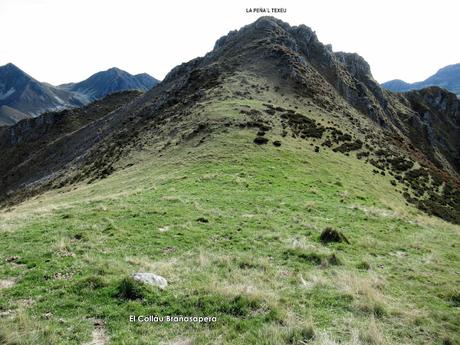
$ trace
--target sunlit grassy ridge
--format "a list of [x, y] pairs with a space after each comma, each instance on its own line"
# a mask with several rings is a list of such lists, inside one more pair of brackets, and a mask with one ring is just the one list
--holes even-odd
[[[122, 169], [105, 179], [89, 184], [83, 183], [49, 192], [0, 213], [0, 251], [1, 255], [0, 278], [6, 287], [0, 290], [0, 342], [8, 344], [79, 344], [91, 341], [95, 319], [104, 321], [104, 340], [111, 344], [188, 344], [301, 344], [306, 343], [401, 344], [456, 343], [460, 332], [459, 301], [459, 227], [427, 216], [407, 205], [388, 177], [372, 173], [373, 167], [356, 158], [354, 152], [347, 156], [322, 147], [318, 153], [308, 142], [290, 136], [280, 137], [281, 129], [277, 127], [266, 134], [269, 144], [259, 146], [252, 143], [258, 129], [230, 129], [210, 133], [202, 144], [197, 145], [198, 138], [177, 145], [171, 144], [160, 153], [152, 147], [131, 155], [122, 163], [133, 162], [133, 166]], [[223, 100], [204, 105], [191, 119], [197, 122], [241, 118], [240, 106], [262, 107], [263, 100]], [[169, 286], [163, 291], [138, 284], [134, 286], [140, 298], [120, 298], [121, 282], [135, 272], [153, 272], [167, 278]], [[216, 316], [218, 322], [211, 324], [141, 324], [129, 322], [129, 315], [155, 315]], [[318, 240], [321, 232], [326, 226], [340, 230], [351, 242], [325, 245]], [[302, 111], [321, 121], [321, 114], [305, 106]], [[273, 139], [282, 141], [281, 147], [272, 146]]]

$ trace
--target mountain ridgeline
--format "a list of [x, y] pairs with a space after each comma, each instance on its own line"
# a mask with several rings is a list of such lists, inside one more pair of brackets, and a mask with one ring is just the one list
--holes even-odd
[[117, 68], [112, 68], [108, 70], [96, 73], [87, 79], [78, 83], [72, 83], [59, 86], [62, 89], [84, 95], [86, 98], [87, 102], [103, 98], [107, 95], [117, 92], [129, 90], [135, 90], [146, 91], [155, 86], [159, 81], [145, 73], [136, 75], [132, 75], [124, 71]]
[[82, 106], [113, 93], [129, 90], [147, 91], [157, 84], [158, 80], [146, 74], [133, 75], [116, 68], [96, 73], [84, 81], [56, 86], [38, 81], [14, 65], [10, 63], [0, 67], [0, 126], [13, 124], [22, 119], [35, 117], [45, 112], [55, 111]]
[[460, 97], [460, 63], [447, 66], [442, 68], [433, 75], [423, 81], [412, 83], [407, 83], [404, 81], [398, 79], [389, 81], [382, 84], [382, 87], [391, 91], [398, 92], [406, 92], [412, 90], [417, 90], [428, 87], [433, 86], [437, 86], [448, 90]]
[[0, 105], [1, 109], [0, 125], [14, 123], [17, 119], [33, 117], [50, 110], [58, 110], [69, 107], [77, 107], [83, 105], [82, 100], [76, 95], [48, 84], [40, 82], [30, 76], [11, 63], [0, 67]]
[[[34, 147], [24, 132], [33, 131], [34, 125], [22, 123], [5, 128], [0, 133], [0, 150], [14, 155], [17, 149], [22, 153], [21, 158], [2, 165], [0, 172], [0, 198], [4, 204], [14, 203], [45, 190], [85, 181], [92, 182], [125, 167], [124, 160], [138, 152], [149, 152], [153, 160], [171, 147], [185, 145], [200, 145], [222, 132], [255, 130], [254, 145], [268, 143], [270, 139], [280, 147], [287, 137], [298, 141], [299, 145], [313, 145], [319, 154], [324, 151], [353, 157], [372, 167], [375, 174], [390, 176], [392, 184], [408, 202], [428, 213], [460, 224], [460, 102], [456, 96], [441, 88], [433, 87], [403, 94], [395, 94], [382, 88], [373, 78], [369, 66], [363, 58], [356, 54], [337, 52], [319, 42], [314, 32], [306, 26], [293, 26], [271, 17], [262, 17], [253, 23], [218, 39], [213, 50], [207, 54], [176, 67], [154, 88], [122, 105], [106, 108], [107, 112], [58, 138], [44, 131], [42, 135], [43, 147]], [[63, 90], [84, 92], [88, 95], [96, 95], [93, 86], [100, 78], [96, 77], [85, 82], [62, 86]], [[81, 115], [78, 111], [68, 115], [78, 123]], [[209, 106], [213, 116], [204, 116]]]

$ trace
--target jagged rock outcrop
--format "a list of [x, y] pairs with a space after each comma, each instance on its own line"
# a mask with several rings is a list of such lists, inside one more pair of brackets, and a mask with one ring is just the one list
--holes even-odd
[[[421, 90], [408, 92], [401, 96], [402, 100], [415, 112], [407, 123], [411, 140], [419, 148], [439, 167], [446, 167], [451, 166], [454, 173], [460, 173], [460, 100], [452, 93], [437, 87], [431, 87]], [[448, 163], [442, 161], [447, 159]]]

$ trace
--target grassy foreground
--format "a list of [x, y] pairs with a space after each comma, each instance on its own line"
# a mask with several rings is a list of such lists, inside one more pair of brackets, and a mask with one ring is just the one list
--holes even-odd
[[[459, 227], [427, 216], [407, 205], [388, 177], [372, 174], [372, 167], [355, 158], [323, 149], [319, 152], [293, 138], [283, 138], [281, 147], [253, 144], [254, 130], [244, 129], [217, 134], [199, 146], [184, 144], [165, 150], [160, 158], [143, 151], [133, 158], [137, 163], [102, 180], [49, 192], [0, 213], [0, 344], [306, 344], [457, 344], [460, 332], [460, 282]], [[129, 321], [129, 315], [153, 315], [216, 316], [215, 323], [135, 323]], [[166, 278], [169, 285], [165, 290], [142, 285], [129, 279], [133, 272], [153, 272]], [[340, 230], [351, 243], [322, 244], [318, 238], [326, 226]]]

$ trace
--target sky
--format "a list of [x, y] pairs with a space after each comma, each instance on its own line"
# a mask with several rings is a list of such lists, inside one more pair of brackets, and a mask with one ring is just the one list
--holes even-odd
[[204, 55], [212, 49], [216, 40], [230, 31], [252, 22], [264, 14], [247, 13], [247, 8], [285, 8], [287, 12], [274, 15], [292, 25], [305, 24], [313, 29], [323, 43], [332, 45], [334, 51], [356, 52], [365, 58], [370, 65], [374, 78], [380, 82], [397, 79], [413, 82], [423, 80], [444, 66], [460, 62], [460, 53], [458, 16], [460, 9], [460, 0], [281, 0], [232, 0], [228, 1], [218, 0], [164, 0], [160, 1], [148, 0], [0, 0], [0, 66], [10, 61], [38, 80], [56, 85], [85, 79], [93, 73], [113, 67], [121, 68], [133, 74], [146, 72], [160, 80], [176, 65]]

